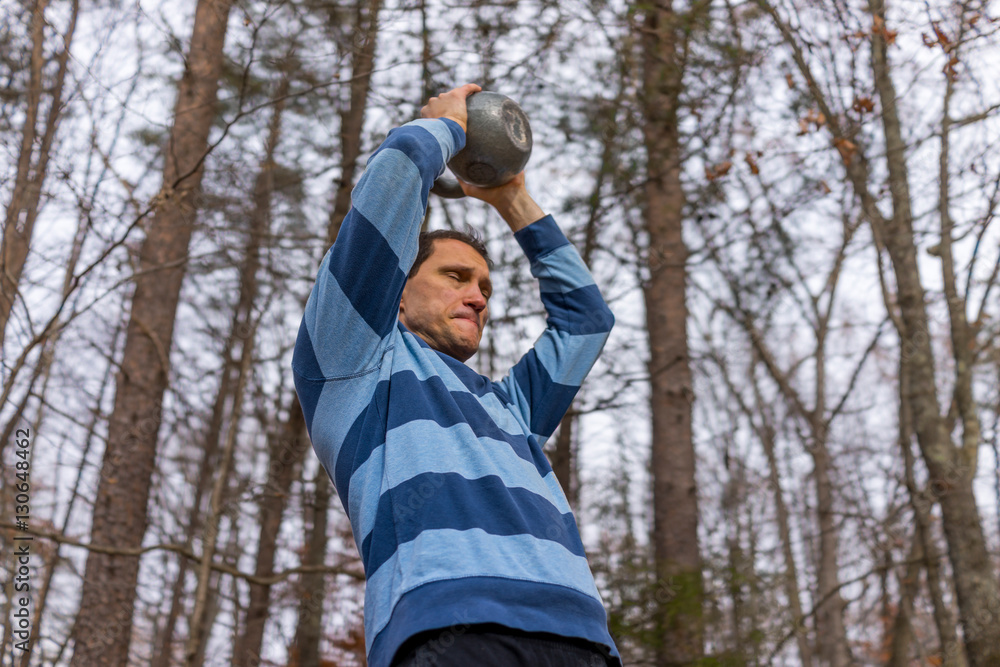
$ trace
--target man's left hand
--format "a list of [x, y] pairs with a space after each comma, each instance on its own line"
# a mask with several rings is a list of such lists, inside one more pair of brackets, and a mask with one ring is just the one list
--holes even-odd
[[523, 171], [506, 184], [501, 186], [490, 188], [482, 188], [462, 181], [458, 181], [467, 196], [482, 200], [495, 208], [514, 232], [544, 217], [544, 212], [527, 191], [525, 184], [525, 176]]

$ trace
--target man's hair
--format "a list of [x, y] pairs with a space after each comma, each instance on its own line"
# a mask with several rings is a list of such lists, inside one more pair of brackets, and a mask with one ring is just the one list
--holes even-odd
[[417, 273], [420, 267], [432, 254], [434, 241], [441, 239], [449, 239], [461, 241], [475, 249], [484, 259], [489, 270], [492, 270], [494, 265], [482, 238], [472, 230], [468, 233], [456, 230], [437, 230], [428, 232], [420, 232], [418, 242], [418, 252], [407, 278], [413, 278]]

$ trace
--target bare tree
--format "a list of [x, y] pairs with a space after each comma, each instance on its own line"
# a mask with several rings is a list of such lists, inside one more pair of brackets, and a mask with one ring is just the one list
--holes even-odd
[[[186, 68], [179, 86], [172, 131], [165, 153], [163, 186], [141, 251], [123, 359], [116, 385], [116, 395], [93, 513], [92, 533], [107, 542], [133, 548], [140, 546], [148, 521], [146, 510], [161, 421], [161, 404], [170, 374], [169, 353], [187, 252], [196, 216], [204, 159], [209, 151], [208, 136], [213, 120], [231, 0], [198, 0]], [[78, 617], [74, 630], [73, 667], [127, 664], [139, 562], [138, 557], [92, 553], [88, 556]]]
[[687, 340], [686, 264], [688, 252], [682, 237], [685, 196], [681, 184], [682, 156], [678, 117], [683, 82], [684, 56], [679, 17], [670, 1], [647, 7], [639, 31], [643, 58], [642, 109], [647, 171], [644, 192], [644, 226], [649, 238], [648, 279], [643, 286], [649, 347], [650, 406], [652, 423], [653, 534], [656, 576], [671, 592], [656, 609], [660, 665], [682, 665], [696, 662], [704, 655], [702, 610], [703, 598], [702, 562], [699, 548], [698, 527], [699, 518], [692, 425], [693, 386]]
[[[366, 3], [358, 2], [355, 11], [355, 41], [351, 60], [350, 105], [341, 115], [341, 135], [342, 156], [341, 171], [327, 233], [328, 242], [332, 243], [349, 208], [355, 166], [360, 155], [363, 124], [374, 59], [380, 4], [379, 0]], [[289, 418], [268, 441], [270, 474], [260, 503], [261, 517], [256, 570], [257, 576], [267, 576], [272, 572], [277, 544], [278, 530], [295, 472], [309, 450], [301, 407], [296, 395], [288, 409]], [[252, 583], [244, 630], [234, 648], [233, 667], [252, 664], [259, 659], [266, 621], [269, 614], [270, 586]]]
[[[72, 0], [66, 31], [62, 36], [62, 49], [55, 57], [57, 70], [51, 82], [45, 82], [43, 70], [47, 62], [44, 52], [44, 41], [46, 24], [45, 12], [50, 0], [35, 0], [31, 14], [31, 42], [30, 75], [17, 169], [10, 203], [6, 208], [3, 232], [3, 246], [0, 255], [0, 350], [2, 350], [9, 317], [18, 294], [21, 276], [30, 249], [35, 223], [38, 217], [44, 182], [46, 178], [54, 140], [64, 109], [63, 96], [72, 42], [80, 9], [78, 0]], [[44, 123], [39, 128], [39, 117], [42, 112], [45, 92], [48, 98], [48, 108]]]
[[[897, 314], [898, 333], [910, 380], [903, 400], [909, 404], [913, 430], [942, 512], [969, 664], [975, 667], [996, 664], [1000, 659], [1000, 589], [989, 554], [972, 485], [980, 437], [978, 415], [971, 399], [971, 358], [967, 355], [973, 340], [965, 315], [965, 299], [954, 290], [955, 271], [949, 255], [952, 236], [948, 202], [948, 135], [953, 124], [948, 105], [950, 84], [946, 84], [942, 140], [939, 208], [941, 240], [939, 246], [951, 334], [951, 350], [955, 371], [953, 393], [942, 402], [935, 377], [941, 353], [934, 349], [926, 289], [917, 260], [918, 247], [910, 186], [911, 172], [907, 160], [910, 144], [905, 135], [888, 48], [896, 34], [887, 26], [886, 4], [879, 0], [868, 3], [871, 29], [861, 35], [870, 42], [869, 77], [880, 106], [876, 112], [872, 101], [857, 97], [855, 115], [869, 108], [874, 111], [882, 147], [874, 146], [848, 111], [835, 103], [815, 74], [814, 65], [801, 33], [768, 0], [756, 0], [759, 7], [772, 19], [791, 55], [792, 61], [843, 162], [847, 180], [880, 250], [890, 258], [896, 293], [887, 292], [886, 308]], [[876, 169], [885, 171], [889, 213], [882, 212]], [[951, 59], [944, 70], [946, 80], [960, 63], [960, 47], [946, 49]], [[972, 4], [962, 4], [957, 29], [963, 32], [972, 20]], [[951, 431], [956, 420], [963, 430], [959, 443], [952, 442]], [[942, 413], [942, 403], [954, 407]]]

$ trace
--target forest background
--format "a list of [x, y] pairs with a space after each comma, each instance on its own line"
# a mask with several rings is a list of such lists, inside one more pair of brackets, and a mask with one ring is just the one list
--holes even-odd
[[[425, 99], [470, 80], [516, 99], [531, 118], [535, 144], [527, 186], [576, 244], [616, 314], [617, 324], [603, 356], [545, 449], [577, 515], [615, 638], [628, 665], [1000, 665], [1000, 324], [997, 295], [1000, 237], [994, 216], [1000, 191], [1000, 13], [985, 0], [705, 0], [638, 3], [499, 0], [240, 1], [0, 0], [0, 200], [5, 204], [0, 282], [3, 401], [0, 413], [3, 665], [364, 665], [363, 574], [345, 513], [308, 444], [288, 365], [298, 323], [320, 259], [336, 235], [365, 160], [391, 128], [416, 117]], [[538, 291], [506, 226], [478, 202], [431, 198], [426, 226], [480, 229], [495, 257], [493, 318], [473, 367], [496, 379], [545, 327]], [[13, 554], [31, 536], [27, 576]], [[30, 636], [18, 635], [21, 608], [30, 614]], [[29, 601], [15, 590], [18, 575], [30, 578]]]

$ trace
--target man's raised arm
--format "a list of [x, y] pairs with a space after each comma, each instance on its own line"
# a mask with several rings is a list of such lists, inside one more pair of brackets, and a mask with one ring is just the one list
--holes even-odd
[[541, 300], [547, 312], [547, 327], [529, 352], [523, 356], [500, 383], [516, 406], [540, 444], [552, 434], [602, 350], [614, 323], [614, 318], [581, 257], [556, 224], [552, 216], [546, 215], [525, 190], [523, 172], [508, 185], [487, 190], [463, 184], [466, 193], [493, 205], [508, 224], [529, 261], [532, 274], [539, 282]]
[[400, 298], [408, 272], [416, 256], [419, 230], [426, 209], [429, 190], [449, 159], [465, 145], [466, 96], [479, 90], [479, 85], [468, 84], [431, 99], [421, 111], [423, 118], [392, 130], [369, 160], [365, 172], [352, 193], [352, 206], [341, 227], [336, 241], [324, 258], [307, 304], [293, 355], [293, 365], [298, 381], [313, 382], [361, 375], [377, 368], [398, 314]]

